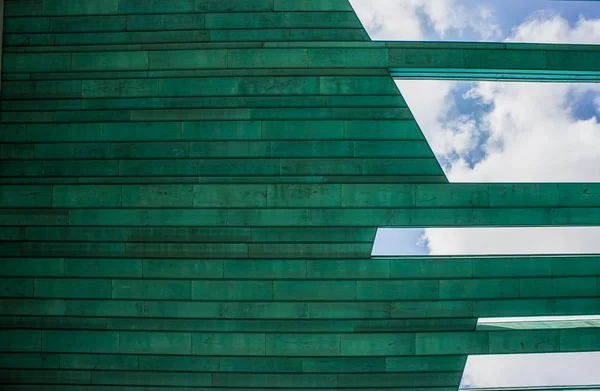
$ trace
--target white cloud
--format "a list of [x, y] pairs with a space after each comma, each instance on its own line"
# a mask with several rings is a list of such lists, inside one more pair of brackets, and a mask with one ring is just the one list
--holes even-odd
[[[472, 168], [465, 164], [465, 158], [469, 151], [464, 151], [459, 158], [448, 170], [448, 176], [453, 181], [459, 182], [480, 181], [509, 182], [600, 181], [600, 124], [597, 118], [579, 119], [575, 116], [574, 90], [589, 91], [598, 91], [598, 86], [590, 85], [573, 87], [566, 84], [502, 83], [481, 82], [468, 93], [470, 97], [480, 102], [488, 104], [492, 107], [478, 122], [478, 126], [465, 128], [475, 137], [482, 133], [489, 137], [480, 147], [486, 154], [485, 158]], [[430, 139], [435, 140], [442, 137], [431, 134]]]
[[392, 37], [403, 37], [402, 40], [421, 40], [425, 38], [424, 28], [417, 13], [418, 7], [415, 1], [411, 0], [402, 2], [391, 0], [375, 0], [371, 1], [359, 0], [352, 0], [351, 4], [361, 20], [363, 24], [373, 39], [395, 39]]
[[372, 38], [378, 40], [393, 39], [410, 40], [419, 40], [444, 38], [450, 31], [460, 35], [467, 33], [474, 33], [487, 39], [491, 39], [500, 35], [500, 29], [496, 21], [494, 11], [484, 6], [476, 6], [468, 9], [457, 0], [349, 0]]
[[600, 31], [600, 21], [597, 19], [587, 19], [582, 16], [572, 27], [565, 18], [558, 14], [545, 11], [541, 11], [533, 14], [523, 23], [513, 29], [513, 33], [506, 41], [519, 42], [531, 42], [564, 43], [595, 44], [599, 43]]
[[444, 161], [456, 155], [465, 155], [477, 147], [480, 130], [474, 118], [470, 116], [452, 116], [450, 112], [454, 104], [452, 92], [456, 86], [456, 82], [446, 81], [426, 81], [405, 80], [395, 82], [409, 104], [411, 111], [417, 120], [435, 154]]

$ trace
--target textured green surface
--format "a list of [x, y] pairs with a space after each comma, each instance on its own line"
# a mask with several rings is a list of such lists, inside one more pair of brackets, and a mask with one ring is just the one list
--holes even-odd
[[596, 256], [553, 256], [369, 259], [378, 226], [447, 226], [600, 225], [600, 184], [449, 184], [387, 69], [402, 69], [403, 77], [490, 77], [515, 79], [597, 81], [598, 46], [566, 45], [413, 43], [371, 42], [347, 0], [6, 0], [0, 141], [0, 380], [6, 390], [119, 391], [274, 389], [414, 390], [455, 391], [468, 354], [590, 351], [600, 349], [598, 329], [507, 330], [475, 331], [477, 317], [597, 314], [600, 310], [600, 259]]
[[598, 82], [600, 78], [598, 67], [600, 60], [600, 51], [597, 45], [570, 45], [548, 44], [503, 43], [404, 43], [390, 42], [386, 44], [389, 50], [389, 65], [391, 76], [406, 79], [470, 80], [476, 79], [498, 81], [502, 80], [515, 81], [562, 82]]

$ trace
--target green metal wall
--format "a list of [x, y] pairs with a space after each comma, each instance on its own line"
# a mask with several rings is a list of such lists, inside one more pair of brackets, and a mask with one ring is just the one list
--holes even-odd
[[[599, 225], [600, 221], [600, 184], [449, 184], [387, 69], [406, 66], [442, 67], [437, 55], [455, 58], [422, 45], [418, 55], [393, 44], [371, 42], [346, 0], [21, 0], [6, 2], [0, 143], [0, 380], [6, 390], [57, 390], [78, 391], [246, 389], [419, 389], [450, 391], [458, 386], [467, 354], [600, 350], [600, 333], [595, 329], [474, 331], [479, 316], [582, 315], [600, 312], [600, 259], [595, 256], [559, 257], [369, 259], [377, 226]], [[578, 48], [544, 48], [544, 57], [560, 51], [565, 65], [582, 55]], [[503, 53], [522, 69], [539, 72], [536, 63], [523, 60], [525, 51]], [[468, 69], [490, 68], [463, 46]], [[593, 68], [596, 52], [588, 47], [588, 68]], [[413, 59], [399, 66], [398, 57]]]

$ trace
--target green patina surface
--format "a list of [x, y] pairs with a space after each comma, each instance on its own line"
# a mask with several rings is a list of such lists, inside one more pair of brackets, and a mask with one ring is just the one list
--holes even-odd
[[499, 329], [475, 331], [477, 317], [585, 315], [600, 313], [600, 256], [370, 259], [377, 226], [545, 226], [600, 225], [600, 184], [449, 184], [391, 77], [598, 81], [599, 46], [563, 45], [371, 42], [347, 0], [6, 0], [0, 142], [0, 380], [5, 390], [138, 391], [228, 389], [376, 389], [450, 391], [457, 389], [467, 355], [487, 353], [565, 352], [600, 350], [600, 331], [596, 328], [523, 330]]

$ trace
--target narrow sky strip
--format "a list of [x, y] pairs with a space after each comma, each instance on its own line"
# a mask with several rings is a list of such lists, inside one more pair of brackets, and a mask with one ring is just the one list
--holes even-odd
[[600, 352], [581, 353], [522, 354], [469, 356], [467, 362], [460, 389], [505, 388], [521, 389], [528, 388], [540, 389], [551, 387], [562, 389], [566, 389], [582, 387], [598, 387], [600, 383]]
[[511, 317], [489, 318], [478, 318], [478, 324], [493, 323], [506, 323], [527, 321], [532, 322], [542, 322], [565, 321], [595, 321], [600, 320], [600, 315], [590, 316], [589, 314], [584, 316], [562, 316], [540, 317]]
[[403, 228], [379, 228], [371, 255], [382, 257], [431, 255], [438, 256], [510, 255], [542, 255], [565, 254], [600, 254], [600, 227], [473, 227], [465, 228], [416, 228], [411, 229]]
[[479, 318], [477, 324], [477, 330], [499, 330], [508, 329], [533, 330], [575, 328], [600, 328], [600, 315], [594, 316], [564, 316], [542, 317], [516, 317], [494, 318]]

